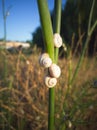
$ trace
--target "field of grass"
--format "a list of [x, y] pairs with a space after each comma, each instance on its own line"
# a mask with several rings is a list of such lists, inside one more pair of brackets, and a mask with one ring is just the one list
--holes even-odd
[[[17, 54], [13, 54], [1, 50], [0, 53], [0, 130], [47, 130], [48, 118], [48, 88], [44, 85], [43, 80], [44, 76], [43, 73], [44, 69], [40, 67], [38, 62], [38, 58], [40, 54], [38, 50], [36, 54], [36, 52], [30, 55], [26, 55], [21, 52]], [[78, 58], [67, 59], [65, 58], [59, 59], [58, 63], [62, 70], [62, 72], [61, 76], [58, 80], [58, 83], [55, 90], [56, 99], [55, 104], [55, 130], [64, 130], [64, 124], [66, 124], [66, 126], [67, 130], [96, 130], [97, 126], [97, 57], [95, 56], [91, 58], [86, 57], [80, 69], [76, 79], [71, 87], [70, 83], [69, 85], [69, 81], [72, 77], [74, 71], [77, 64]]]

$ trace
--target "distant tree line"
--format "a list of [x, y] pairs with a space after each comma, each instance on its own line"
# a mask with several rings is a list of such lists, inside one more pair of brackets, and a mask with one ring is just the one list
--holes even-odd
[[[61, 28], [61, 35], [66, 46], [71, 48], [73, 53], [74, 49], [75, 51], [76, 45], [78, 48], [78, 52], [80, 52], [84, 44], [85, 38], [86, 40], [88, 26], [89, 18], [91, 7], [93, 0], [67, 0], [66, 4], [64, 5], [63, 6], [62, 11]], [[36, 47], [41, 47], [43, 50], [44, 48], [42, 33], [41, 26], [37, 27], [34, 33], [32, 33], [33, 37], [32, 42], [38, 46]], [[96, 27], [91, 37], [91, 40], [90, 40], [87, 53], [90, 55], [93, 55], [94, 51], [96, 52], [97, 50], [97, 27]], [[96, 0], [94, 9], [92, 19], [92, 26], [97, 19], [97, 0]], [[53, 10], [51, 13], [52, 23], [53, 25]]]

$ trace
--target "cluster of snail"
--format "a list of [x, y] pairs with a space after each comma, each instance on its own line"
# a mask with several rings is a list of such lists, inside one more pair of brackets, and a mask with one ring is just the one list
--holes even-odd
[[[47, 68], [48, 72], [44, 79], [44, 82], [46, 86], [50, 88], [54, 87], [57, 83], [57, 77], [58, 79], [61, 74], [61, 70], [59, 66], [52, 62], [52, 61], [48, 53], [44, 53], [39, 57], [39, 61], [40, 65], [44, 67], [45, 68]], [[62, 40], [61, 36], [57, 33], [55, 33], [53, 37], [54, 45], [54, 46], [58, 48], [62, 46]]]

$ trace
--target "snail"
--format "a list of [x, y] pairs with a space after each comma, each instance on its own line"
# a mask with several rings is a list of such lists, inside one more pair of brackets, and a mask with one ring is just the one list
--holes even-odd
[[61, 34], [55, 33], [53, 37], [54, 42], [54, 46], [58, 48], [62, 46], [62, 39], [60, 35]]
[[57, 83], [57, 79], [53, 77], [47, 76], [46, 76], [44, 80], [46, 86], [50, 88], [54, 87]]
[[61, 70], [59, 66], [54, 63], [49, 67], [49, 72], [51, 76], [55, 78], [59, 78], [59, 77], [61, 74]]
[[52, 62], [51, 58], [47, 57], [45, 57], [42, 61], [42, 65], [46, 68], [50, 67], [52, 63]]
[[43, 53], [39, 58], [39, 61], [40, 65], [46, 68], [50, 67], [52, 63], [52, 61], [48, 54], [47, 53]]
[[54, 63], [52, 63], [52, 61], [48, 54], [47, 53], [43, 53], [39, 58], [39, 61], [40, 65], [44, 67], [44, 68], [48, 68], [46, 69], [45, 70], [47, 74], [45, 77], [44, 81], [46, 86], [50, 88], [54, 87], [57, 83], [57, 79], [60, 75], [61, 74], [61, 70], [59, 66]]

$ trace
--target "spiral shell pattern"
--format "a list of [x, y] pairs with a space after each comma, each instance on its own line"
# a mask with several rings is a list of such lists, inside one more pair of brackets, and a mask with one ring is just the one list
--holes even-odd
[[59, 77], [61, 74], [61, 70], [59, 66], [53, 63], [49, 68], [49, 72], [51, 76], [55, 78], [59, 78]]
[[50, 88], [54, 87], [57, 83], [57, 79], [52, 77], [46, 76], [44, 80], [46, 86]]
[[40, 55], [39, 59], [39, 63], [42, 67], [43, 65], [43, 60], [48, 57], [49, 57], [48, 53], [42, 53], [44, 54]]
[[60, 35], [61, 34], [55, 33], [53, 37], [54, 42], [54, 46], [58, 48], [62, 46], [62, 39]]
[[51, 66], [52, 62], [51, 58], [47, 57], [45, 57], [42, 61], [42, 63], [43, 67], [47, 68]]

